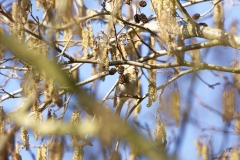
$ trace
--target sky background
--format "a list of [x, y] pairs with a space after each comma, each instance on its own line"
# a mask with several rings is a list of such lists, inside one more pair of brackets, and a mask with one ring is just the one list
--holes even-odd
[[[184, 137], [181, 137], [182, 141], [181, 145], [176, 149], [174, 138], [184, 135], [183, 134], [181, 127], [176, 128], [174, 120], [170, 118], [170, 95], [173, 90], [173, 84], [166, 88], [163, 95], [164, 107], [161, 116], [166, 128], [168, 143], [166, 149], [168, 154], [171, 155], [176, 151], [179, 160], [189, 160], [196, 159], [196, 150], [194, 144], [194, 140], [204, 136], [211, 140], [214, 149], [212, 154], [217, 155], [223, 150], [236, 145], [239, 140], [239, 136], [235, 134], [225, 134], [221, 131], [212, 130], [213, 128], [218, 128], [234, 132], [233, 126], [227, 127], [225, 123], [222, 122], [222, 117], [200, 105], [193, 96], [190, 91], [192, 74], [190, 74], [182, 77], [177, 80], [181, 98], [181, 111], [183, 112], [188, 103], [190, 106], [189, 115], [189, 120], [185, 128]], [[211, 71], [199, 71], [197, 74], [210, 84], [220, 83], [220, 85], [216, 86], [212, 89], [205, 85], [197, 77], [194, 87], [194, 92], [199, 98], [203, 102], [220, 112], [222, 111], [222, 103], [221, 101], [224, 81], [223, 78], [215, 76]], [[230, 66], [233, 58], [234, 53], [239, 54], [239, 51], [231, 49], [228, 47], [212, 47], [214, 48], [201, 49], [200, 52], [204, 62], [219, 65]], [[157, 100], [150, 108], [146, 108], [147, 102], [146, 98], [141, 104], [142, 110], [137, 119], [143, 127], [147, 125], [151, 128], [153, 138], [154, 137], [153, 133], [156, 126], [155, 113], [158, 108], [161, 107]], [[229, 31], [229, 27], [233, 20], [237, 20], [239, 23], [240, 5], [232, 6], [228, 0], [224, 1], [225, 15], [225, 27], [226, 31]], [[101, 100], [115, 83], [119, 75], [115, 74], [114, 76], [107, 76], [104, 82], [98, 81], [99, 89], [96, 95], [96, 100]], [[204, 2], [186, 8], [190, 15], [197, 13], [203, 14], [212, 7], [212, 3], [208, 2]], [[4, 101], [2, 104], [6, 112], [8, 112], [20, 105], [21, 99], [11, 99], [11, 101]], [[80, 69], [81, 81], [91, 76], [91, 65], [85, 63]], [[85, 155], [84, 159], [88, 159], [93, 155], [101, 154], [100, 149], [94, 150], [89, 146], [84, 147]], [[212, 11], [205, 16], [197, 21], [207, 23], [209, 27], [214, 27], [213, 20]], [[101, 9], [97, 0], [83, 0], [87, 8], [96, 9]], [[10, 92], [14, 91], [20, 88], [19, 84], [19, 80], [10, 80], [10, 81], [6, 89]], [[168, 79], [167, 74], [159, 73], [157, 75], [157, 86], [164, 84]], [[94, 33], [96, 34], [103, 29], [105, 32], [105, 26], [100, 23], [92, 23]], [[143, 95], [148, 92], [148, 81], [143, 76], [141, 79]], [[69, 160], [73, 155], [73, 151], [66, 148], [63, 160]], [[151, 3], [147, 0], [148, 4], [146, 8], [140, 10], [148, 16], [153, 15], [149, 8]], [[20, 152], [24, 159], [31, 159], [30, 153], [21, 149]], [[39, 145], [39, 141], [34, 140], [32, 132], [29, 132], [31, 145]], [[239, 95], [236, 93], [236, 109], [239, 110]], [[75, 47], [68, 49], [68, 53], [72, 54], [78, 50]], [[91, 138], [92, 142], [94, 146], [100, 146], [98, 142], [95, 138]], [[70, 109], [73, 109], [75, 102], [74, 97], [70, 102]], [[70, 119], [72, 110], [69, 110], [66, 115], [66, 119]], [[33, 12], [34, 16], [39, 16], [41, 21], [41, 11], [37, 12]], [[231, 74], [220, 72], [231, 80], [232, 80]], [[148, 53], [147, 47], [142, 47], [142, 53]], [[112, 101], [108, 100], [105, 105], [112, 106]], [[190, 60], [189, 52], [186, 52], [186, 60]], [[126, 113], [126, 104], [121, 113]], [[49, 136], [44, 136], [45, 141], [49, 139]], [[32, 153], [36, 154], [36, 149], [32, 149]], [[132, 116], [128, 121], [128, 123], [132, 122]], [[202, 39], [198, 39], [199, 42], [207, 40]], [[126, 159], [125, 154], [122, 154], [123, 159]], [[185, 44], [191, 43], [186, 39]], [[167, 58], [166, 56], [160, 59], [164, 60]], [[20, 138], [20, 132], [16, 135]], [[35, 8], [35, 4], [33, 1], [33, 8]], [[67, 141], [68, 145], [70, 146], [70, 141]], [[146, 136], [147, 132], [142, 132]], [[5, 81], [2, 77], [0, 80]], [[187, 1], [182, 1], [180, 2], [184, 3]], [[46, 118], [46, 110], [44, 116]], [[129, 155], [126, 150], [126, 155]], [[173, 139], [172, 143], [169, 142]]]

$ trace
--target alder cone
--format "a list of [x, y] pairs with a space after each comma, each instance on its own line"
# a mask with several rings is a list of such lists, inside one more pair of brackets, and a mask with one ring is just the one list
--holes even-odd
[[197, 13], [192, 16], [193, 20], [198, 20], [200, 18], [200, 14], [198, 13]]
[[141, 7], [145, 7], [147, 5], [146, 1], [142, 0], [139, 2], [139, 4]]
[[148, 21], [148, 20], [145, 14], [143, 13], [142, 12], [139, 16], [139, 18], [143, 23], [147, 23]]
[[121, 65], [120, 64], [117, 68], [117, 70], [119, 74], [123, 74], [124, 70], [124, 67]]
[[125, 3], [129, 5], [131, 5], [129, 4], [133, 1], [131, 0], [126, 0], [126, 2]]
[[135, 14], [134, 17], [134, 19], [136, 23], [140, 23], [140, 19], [139, 14]]

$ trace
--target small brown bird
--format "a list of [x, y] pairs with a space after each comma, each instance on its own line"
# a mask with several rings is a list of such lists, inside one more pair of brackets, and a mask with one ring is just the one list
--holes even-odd
[[136, 96], [138, 89], [138, 70], [135, 66], [123, 65], [124, 69], [124, 71], [122, 75], [120, 75], [119, 80], [117, 84], [114, 96], [114, 107], [116, 107], [116, 110], [115, 115], [120, 116], [120, 113], [123, 106], [126, 101], [130, 98], [134, 96]]

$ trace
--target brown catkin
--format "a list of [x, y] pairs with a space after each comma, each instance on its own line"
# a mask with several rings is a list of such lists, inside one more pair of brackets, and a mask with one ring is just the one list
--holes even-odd
[[231, 84], [227, 84], [226, 83], [225, 88], [222, 93], [222, 119], [224, 122], [228, 122], [232, 120], [233, 118], [234, 111], [235, 105], [235, 96], [234, 89]]
[[179, 91], [175, 91], [173, 92], [172, 93], [172, 106], [171, 111], [172, 119], [173, 117], [176, 121], [176, 126], [177, 128], [179, 124], [180, 114], [180, 96]]

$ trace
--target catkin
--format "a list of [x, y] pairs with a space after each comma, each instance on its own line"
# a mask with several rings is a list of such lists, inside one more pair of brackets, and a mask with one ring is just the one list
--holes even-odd
[[[222, 2], [218, 3], [216, 6], [215, 4], [214, 10], [214, 14], [213, 16], [214, 20], [214, 24], [216, 28], [221, 29], [223, 30], [224, 28], [224, 18], [225, 20], [224, 14], [223, 3]], [[219, 0], [214, 0], [214, 3], [217, 3], [218, 1]]]
[[176, 120], [176, 126], [177, 128], [179, 124], [180, 114], [180, 96], [179, 91], [176, 91], [172, 92], [172, 104], [171, 113], [172, 117]]
[[2, 106], [0, 106], [0, 136], [3, 135], [4, 135], [5, 131], [5, 113]]
[[173, 49], [176, 45], [176, 40], [175, 40], [177, 32], [178, 32], [177, 28], [176, 17], [176, 10], [175, 8], [176, 4], [175, 0], [160, 0], [162, 1], [156, 0], [152, 0], [152, 5], [154, 6], [154, 10], [157, 17], [157, 21], [159, 25], [159, 31], [163, 38], [163, 40], [166, 44], [168, 48], [167, 53], [170, 54]]
[[225, 88], [222, 93], [222, 119], [224, 122], [228, 122], [232, 120], [233, 118], [235, 103], [235, 97], [234, 88], [230, 85], [232, 84], [227, 84], [226, 83]]
[[239, 160], [239, 154], [238, 147], [234, 147], [232, 153], [230, 155], [230, 160]]
[[29, 148], [29, 136], [27, 131], [26, 128], [22, 127], [21, 130], [21, 138], [23, 143], [22, 147], [23, 145], [23, 149], [24, 147], [27, 151]]
[[51, 142], [48, 146], [48, 156], [49, 160], [61, 160], [63, 156], [63, 151], [64, 147], [62, 142]]
[[42, 147], [38, 147], [37, 149], [36, 160], [42, 160]]
[[[76, 126], [76, 127], [81, 123], [80, 120], [80, 113], [78, 112], [72, 112], [72, 116], [70, 120], [70, 124]], [[71, 136], [71, 140], [72, 142], [76, 142], [82, 139], [82, 136], [76, 131], [75, 131], [69, 136]]]
[[89, 33], [87, 28], [86, 28], [82, 30], [82, 38], [83, 36], [82, 41], [82, 45], [84, 49], [84, 57], [83, 58], [87, 59], [88, 57], [88, 51], [89, 37]]
[[[1, 43], [0, 45], [0, 60], [3, 60], [5, 56], [4, 47]], [[0, 34], [4, 35], [4, 28], [0, 26]]]
[[240, 134], [240, 113], [237, 111], [235, 111], [234, 116], [236, 117], [235, 122], [235, 130], [236, 134]]
[[155, 139], [155, 143], [157, 147], [159, 150], [163, 150], [167, 143], [167, 138], [166, 140], [167, 135], [165, 130], [164, 125], [160, 120], [157, 120], [157, 126], [154, 132]]
[[207, 144], [203, 144], [202, 149], [202, 154], [201, 152], [203, 160], [208, 160], [208, 148]]
[[15, 151], [12, 156], [12, 160], [22, 160], [22, 158], [20, 154], [19, 153], [19, 148], [20, 144], [18, 142], [16, 145]]
[[74, 155], [73, 156], [72, 160], [82, 160], [84, 155], [84, 151], [79, 147], [75, 147]]
[[156, 101], [157, 97], [157, 93], [156, 82], [154, 82], [150, 80], [150, 83], [148, 87], [148, 94], [149, 94], [148, 98], [148, 102], [147, 107], [149, 107], [153, 104], [152, 103]]
[[195, 140], [194, 143], [197, 151], [196, 155], [198, 156], [196, 157], [200, 157], [202, 153], [202, 147], [201, 143], [197, 140]]
[[88, 40], [89, 44], [89, 45], [92, 49], [94, 46], [94, 41], [93, 28], [91, 24], [88, 28], [89, 34], [88, 32], [89, 38], [89, 42]]

